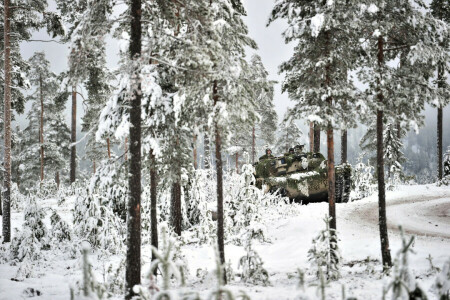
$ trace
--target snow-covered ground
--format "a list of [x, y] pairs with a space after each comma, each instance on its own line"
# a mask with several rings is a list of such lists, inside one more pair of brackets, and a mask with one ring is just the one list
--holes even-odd
[[[430, 271], [430, 265], [427, 257], [431, 255], [434, 266], [441, 267], [450, 257], [450, 187], [425, 186], [401, 186], [395, 191], [387, 193], [387, 208], [391, 254], [394, 259], [401, 243], [397, 225], [403, 225], [407, 235], [413, 234], [417, 236], [412, 248], [416, 254], [410, 256], [410, 267], [420, 284], [434, 300], [435, 294], [431, 287], [437, 275]], [[289, 214], [269, 214], [265, 215], [269, 242], [263, 243], [255, 243], [254, 247], [261, 257], [270, 276], [270, 286], [251, 286], [240, 282], [238, 277], [230, 285], [233, 290], [244, 290], [254, 299], [294, 299], [299, 292], [297, 272], [298, 268], [306, 271], [310, 265], [307, 258], [307, 252], [311, 245], [311, 241], [324, 226], [323, 218], [328, 212], [327, 202], [294, 207]], [[327, 290], [327, 299], [341, 299], [342, 286], [346, 286], [347, 296], [354, 296], [360, 299], [381, 299], [383, 286], [391, 279], [387, 276], [381, 275], [380, 240], [378, 232], [378, 221], [377, 196], [374, 195], [359, 201], [337, 205], [337, 221], [339, 246], [343, 259], [342, 278], [331, 283]], [[71, 259], [61, 256], [49, 257], [38, 266], [34, 277], [20, 282], [11, 280], [15, 276], [18, 267], [0, 263], [0, 300], [25, 298], [23, 291], [27, 288], [33, 288], [43, 293], [38, 299], [69, 299], [69, 286], [81, 279], [81, 259]], [[210, 273], [214, 268], [214, 251], [210, 245], [188, 245], [182, 246], [182, 252], [186, 256], [190, 273], [189, 287], [202, 291], [210, 289], [215, 283], [213, 276], [209, 275], [199, 279], [196, 274], [206, 270]], [[226, 245], [225, 251], [226, 259], [237, 272], [238, 259], [244, 255], [244, 248], [233, 245]], [[72, 217], [71, 210], [74, 201], [69, 199], [62, 207], [57, 206], [56, 200], [41, 201], [41, 206], [56, 208], [69, 223]], [[96, 272], [101, 280], [103, 270], [111, 260], [117, 262], [118, 257], [108, 257], [94, 262]], [[314, 296], [316, 288], [310, 285], [316, 282], [315, 276], [306, 272], [307, 293]], [[13, 212], [12, 223], [14, 228], [21, 228], [23, 213]], [[142, 253], [144, 261], [148, 261], [150, 250], [146, 245]]]

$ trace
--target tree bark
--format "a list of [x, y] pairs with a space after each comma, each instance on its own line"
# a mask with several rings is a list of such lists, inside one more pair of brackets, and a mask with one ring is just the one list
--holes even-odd
[[107, 138], [107, 151], [108, 157], [110, 160], [111, 156], [110, 141], [110, 138]]
[[193, 155], [194, 169], [196, 170], [198, 169], [197, 152], [197, 136], [198, 135], [194, 134], [193, 139]]
[[316, 153], [320, 152], [320, 130], [319, 126], [315, 123], [314, 124], [314, 143], [313, 152]]
[[124, 146], [124, 160], [127, 161], [128, 161], [128, 139], [126, 136]]
[[[220, 129], [216, 118], [215, 125], [215, 154], [216, 160], [217, 182], [217, 218], [218, 224], [217, 230], [218, 248], [220, 257], [220, 261], [223, 266], [225, 263], [224, 238], [224, 223], [223, 200], [223, 178], [222, 167], [221, 142]], [[218, 86], [217, 81], [214, 81], [213, 86], [213, 94], [214, 106], [216, 106], [219, 99], [218, 90]], [[224, 282], [226, 285], [226, 274], [224, 274]]]
[[314, 152], [314, 126], [313, 122], [310, 122], [309, 124], [310, 128], [309, 135], [310, 148], [310, 152]]
[[204, 168], [209, 170], [211, 161], [211, 156], [210, 143], [208, 130], [205, 131], [204, 140]]
[[[157, 178], [156, 163], [156, 159], [152, 149], [151, 151], [150, 156], [150, 193], [151, 217], [150, 215], [151, 221], [151, 245], [158, 249], [158, 243], [157, 208]], [[153, 261], [157, 258], [152, 254], [151, 259]], [[156, 269], [154, 274], [156, 277]]]
[[70, 183], [74, 183], [76, 179], [76, 125], [77, 107], [76, 90], [76, 86], [72, 86], [72, 110], [71, 131], [71, 141], [72, 145], [71, 150], [70, 173]]
[[58, 190], [60, 186], [60, 174], [58, 170], [55, 175], [55, 180], [57, 187]]
[[[384, 268], [391, 267], [392, 265], [387, 228], [386, 206], [385, 191], [383, 144], [383, 110], [377, 110], [377, 117], [376, 125], [377, 131], [377, 169], [378, 191], [379, 213], [379, 219], [380, 239], [381, 245], [382, 261]], [[378, 90], [378, 101], [383, 105], [384, 99], [381, 85], [382, 75], [382, 71], [384, 64], [384, 41], [382, 36], [380, 35], [378, 39], [378, 65], [379, 69]]]
[[256, 141], [255, 128], [253, 125], [252, 132], [252, 164], [256, 163], [255, 162], [256, 150]]
[[334, 147], [333, 128], [329, 124], [327, 131], [327, 145], [328, 157], [327, 161], [328, 187], [329, 215], [332, 218], [330, 222], [330, 229], [336, 229], [336, 219], [335, 196], [335, 168], [334, 151]]
[[[171, 220], [175, 233], [181, 237], [182, 225], [181, 190], [181, 186], [180, 182], [181, 178], [181, 164], [177, 157], [174, 162], [174, 166], [176, 169], [176, 182], [174, 182], [172, 186], [171, 201]], [[176, 150], [180, 147], [179, 137], [177, 135], [176, 140]]]
[[[328, 191], [329, 212], [330, 222], [330, 229], [334, 229], [334, 231], [331, 231], [330, 242], [330, 249], [334, 250], [330, 252], [330, 256], [332, 261], [337, 264], [339, 259], [335, 252], [337, 249], [337, 244], [336, 231], [337, 227], [336, 208], [335, 201], [336, 203], [335, 172], [334, 143], [333, 128], [331, 122], [327, 125], [327, 169]], [[326, 88], [331, 88], [331, 76], [330, 65], [328, 62], [325, 68], [325, 84]], [[327, 55], [329, 55], [330, 39], [331, 32], [326, 30], [325, 35], [325, 46]], [[332, 112], [333, 101], [332, 97], [328, 97], [327, 102], [328, 107]], [[320, 138], [318, 142], [320, 145]]]
[[348, 135], [348, 134], [347, 130], [342, 130], [341, 137], [341, 164], [343, 164], [347, 163], [348, 159], [347, 158]]
[[[437, 110], [437, 140], [438, 172], [438, 180], [442, 180], [443, 176], [443, 106], [441, 105], [440, 104]], [[445, 72], [444, 67], [442, 63], [438, 63], [438, 88], [444, 88], [445, 84]]]
[[181, 236], [182, 228], [182, 222], [181, 201], [181, 186], [179, 181], [176, 182], [172, 184], [172, 197], [171, 216], [172, 226], [174, 230], [175, 233], [179, 236]]
[[[133, 290], [134, 286], [140, 284], [141, 270], [141, 205], [141, 85], [138, 70], [133, 75], [132, 81], [136, 81], [130, 86], [135, 86], [133, 93], [133, 97], [130, 104], [130, 121], [131, 125], [129, 130], [130, 144], [129, 184], [129, 196], [127, 210], [127, 241], [126, 270], [125, 274], [126, 280], [126, 292], [125, 299], [129, 300], [136, 295]], [[142, 31], [141, 24], [141, 0], [131, 0], [130, 14], [131, 19], [130, 44], [129, 48], [130, 54], [130, 59], [134, 62], [138, 62], [141, 52], [141, 35]]]
[[41, 186], [44, 179], [44, 123], [44, 109], [43, 88], [42, 90], [43, 86], [42, 76], [41, 74], [39, 78], [40, 94], [40, 104], [41, 108], [40, 115], [40, 135], [39, 140], [40, 138], [40, 159], [41, 157], [40, 166], [40, 176]]
[[3, 205], [2, 229], [3, 235], [3, 243], [10, 242], [11, 234], [10, 204], [11, 186], [11, 81], [10, 38], [10, 15], [9, 0], [4, 0], [4, 140], [5, 144], [4, 167]]

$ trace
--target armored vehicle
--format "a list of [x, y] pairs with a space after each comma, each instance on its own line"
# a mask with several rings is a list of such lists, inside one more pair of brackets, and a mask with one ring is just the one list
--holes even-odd
[[[255, 170], [256, 186], [262, 189], [266, 192], [277, 192], [297, 202], [301, 201], [304, 203], [313, 202], [328, 201], [327, 161], [321, 153], [309, 153], [289, 151], [290, 152], [278, 157], [264, 155], [255, 166]], [[350, 190], [350, 178], [351, 168], [349, 164], [341, 165], [335, 167], [336, 173], [336, 202], [347, 202]]]

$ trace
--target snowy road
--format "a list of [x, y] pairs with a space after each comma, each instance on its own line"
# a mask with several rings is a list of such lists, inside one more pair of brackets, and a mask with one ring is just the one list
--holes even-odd
[[[443, 191], [443, 195], [422, 195], [424, 194], [414, 195], [412, 192], [410, 196], [399, 198], [395, 198], [392, 200], [387, 199], [387, 209], [388, 229], [398, 231], [398, 226], [401, 225], [406, 233], [420, 235], [450, 239], [450, 188]], [[364, 223], [369, 223], [373, 226], [378, 226], [378, 202], [372, 202], [359, 209], [354, 210], [353, 215], [355, 218], [359, 219]]]

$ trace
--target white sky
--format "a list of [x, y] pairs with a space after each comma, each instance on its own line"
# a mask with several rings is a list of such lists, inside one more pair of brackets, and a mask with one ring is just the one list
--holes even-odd
[[[289, 100], [287, 94], [281, 94], [281, 86], [282, 76], [278, 75], [278, 66], [292, 55], [293, 47], [285, 44], [281, 34], [287, 24], [281, 21], [277, 21], [266, 27], [267, 21], [274, 3], [274, 0], [243, 0], [248, 16], [244, 19], [249, 28], [250, 36], [257, 42], [259, 49], [255, 52], [261, 56], [263, 62], [269, 74], [270, 79], [279, 81], [275, 88], [275, 106], [280, 119], [281, 119], [286, 110]], [[51, 64], [51, 68], [55, 73], [59, 73], [67, 69], [67, 58], [69, 53], [67, 45], [63, 45], [55, 43], [33, 42], [21, 44], [22, 55], [27, 59], [32, 56], [35, 51], [44, 51]], [[107, 47], [107, 60], [109, 68], [116, 68], [118, 61], [118, 45], [112, 39]], [[50, 40], [44, 29], [33, 34], [33, 39], [40, 40]], [[25, 115], [16, 117], [23, 127]], [[84, 110], [79, 102], [78, 110], [80, 113]], [[53, 10], [55, 7], [53, 0], [49, 7]], [[248, 52], [249, 57], [254, 53]], [[69, 113], [66, 118], [69, 118]]]

